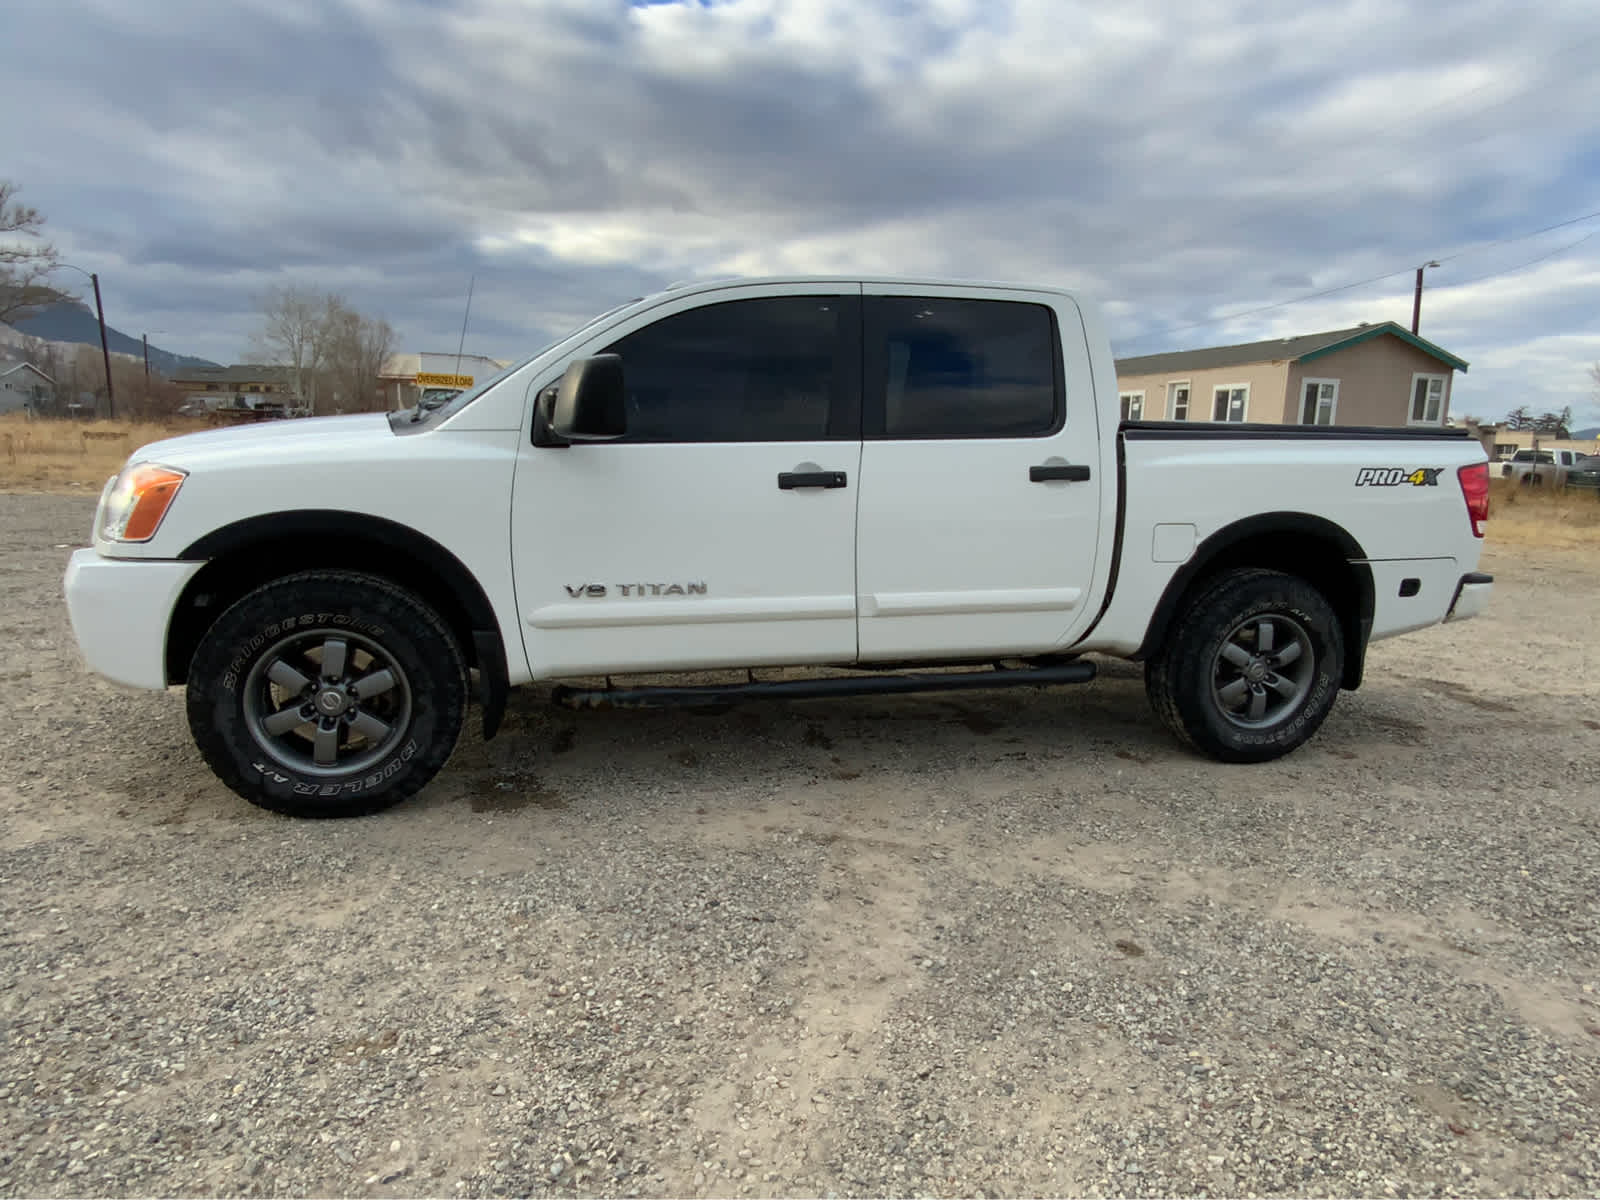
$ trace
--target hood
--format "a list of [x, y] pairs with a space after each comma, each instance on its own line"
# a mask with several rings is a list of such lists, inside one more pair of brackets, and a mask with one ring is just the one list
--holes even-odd
[[379, 412], [336, 416], [276, 419], [182, 435], [149, 443], [134, 451], [128, 462], [155, 462], [181, 467], [195, 460], [229, 457], [238, 454], [253, 456], [283, 452], [291, 453], [310, 443], [324, 444], [378, 436], [393, 437], [386, 414]]

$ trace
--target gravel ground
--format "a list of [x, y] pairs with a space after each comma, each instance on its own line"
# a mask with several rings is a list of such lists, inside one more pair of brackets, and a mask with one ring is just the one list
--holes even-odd
[[297, 822], [256, 811], [214, 782], [189, 744], [178, 695], [124, 693], [82, 672], [59, 595], [65, 555], [86, 533], [92, 503], [68, 497], [0, 496], [0, 716], [7, 734], [0, 772], [0, 1194], [274, 1194], [1593, 1194], [1600, 1189], [1600, 647], [1588, 641], [1600, 564], [1572, 553], [1491, 548], [1486, 564], [1501, 580], [1489, 617], [1375, 646], [1365, 689], [1342, 697], [1322, 735], [1286, 762], [1227, 768], [1181, 753], [1148, 714], [1136, 668], [1109, 661], [1093, 686], [1055, 691], [752, 706], [726, 715], [561, 713], [538, 690], [520, 693], [496, 742], [465, 741], [440, 779], [411, 804], [365, 821]]

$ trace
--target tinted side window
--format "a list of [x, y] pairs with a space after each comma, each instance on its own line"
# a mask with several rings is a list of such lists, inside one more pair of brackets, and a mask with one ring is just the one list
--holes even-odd
[[852, 296], [765, 297], [710, 305], [666, 317], [617, 341], [605, 351], [621, 355], [626, 393], [627, 441], [660, 442], [804, 441], [859, 438], [859, 302]]
[[1009, 301], [910, 297], [872, 297], [867, 299], [866, 341], [867, 435], [888, 438], [963, 438], [1044, 436], [1059, 429], [1065, 414], [1057, 333], [1051, 309], [1044, 305]]

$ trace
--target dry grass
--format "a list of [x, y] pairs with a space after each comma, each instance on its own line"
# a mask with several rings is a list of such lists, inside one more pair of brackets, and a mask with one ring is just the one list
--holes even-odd
[[92, 489], [97, 492], [108, 477], [116, 473], [133, 450], [149, 442], [209, 427], [205, 420], [176, 418], [163, 422], [44, 420], [29, 420], [21, 414], [0, 415], [0, 489], [11, 491], [76, 492]]
[[1600, 550], [1600, 499], [1593, 491], [1543, 487], [1522, 487], [1501, 479], [1492, 479], [1488, 539], [1492, 544], [1589, 550]]

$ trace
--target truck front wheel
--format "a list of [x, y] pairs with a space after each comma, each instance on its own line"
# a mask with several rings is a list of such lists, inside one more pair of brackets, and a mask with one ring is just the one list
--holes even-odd
[[187, 681], [187, 712], [191, 731], [202, 756], [225, 784], [255, 805], [292, 816], [339, 817], [372, 813], [413, 795], [439, 771], [454, 748], [467, 702], [466, 665], [456, 639], [439, 615], [410, 593], [381, 578], [355, 571], [302, 572], [261, 586], [227, 608], [203, 637], [193, 658]]
[[1343, 637], [1338, 617], [1324, 596], [1302, 578], [1270, 570], [1240, 569], [1222, 574], [1205, 585], [1180, 615], [1161, 648], [1146, 664], [1146, 689], [1152, 705], [1175, 735], [1211, 757], [1224, 762], [1261, 762], [1277, 758], [1299, 747], [1315, 733], [1333, 706], [1342, 679]]

